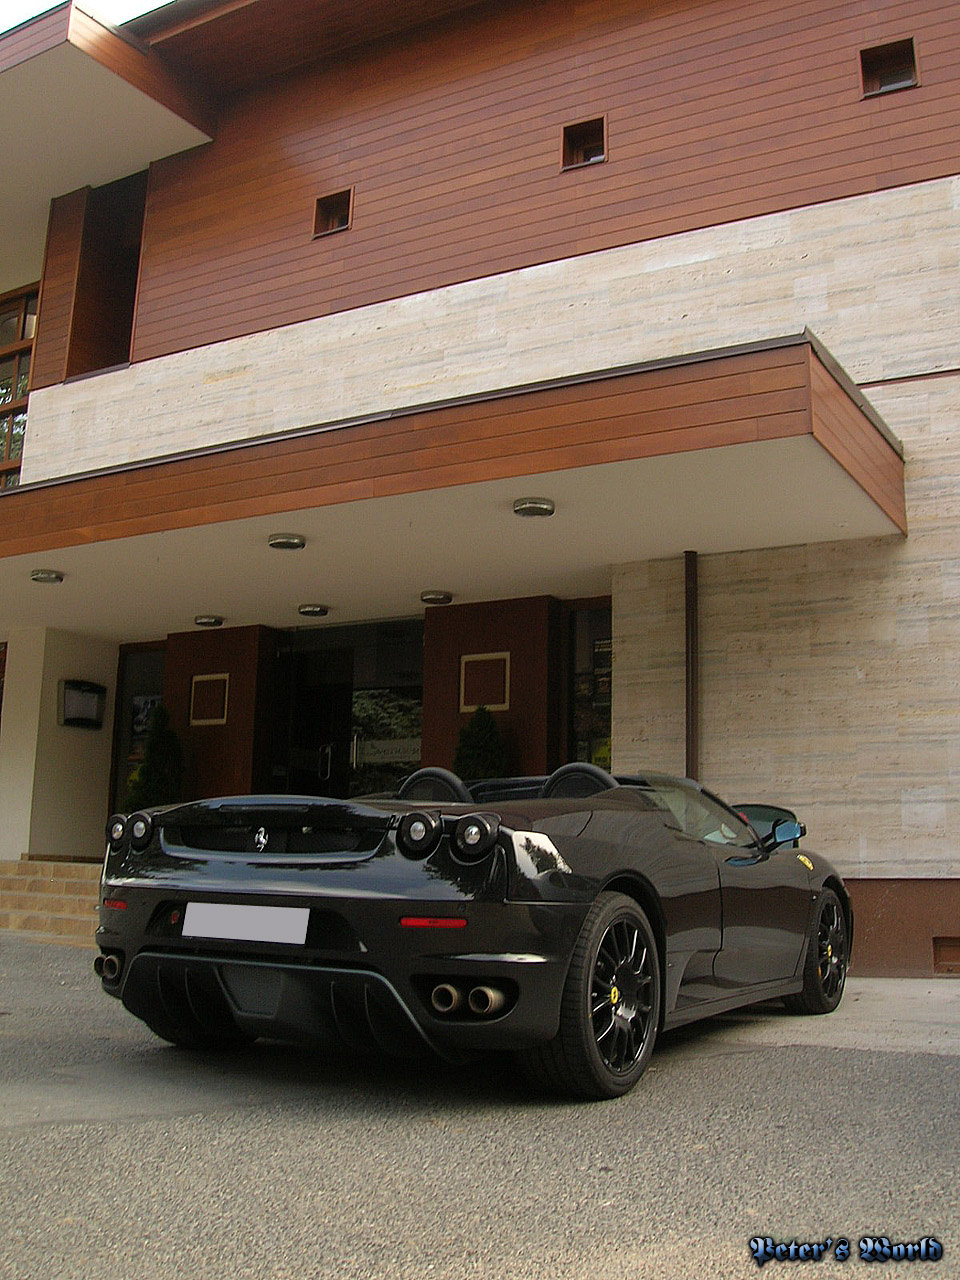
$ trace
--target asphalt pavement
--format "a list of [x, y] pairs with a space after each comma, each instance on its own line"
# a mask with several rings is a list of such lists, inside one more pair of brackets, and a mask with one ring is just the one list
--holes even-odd
[[[0, 1273], [3, 1280], [221, 1280], [369, 1280], [373, 1278], [592, 1280], [756, 1276], [761, 1254], [765, 1279], [873, 1275], [858, 1253], [861, 1238], [888, 1239], [891, 1251], [933, 1238], [944, 1250], [941, 1260], [884, 1261], [880, 1276], [960, 1277], [960, 981], [851, 979], [840, 1010], [826, 1018], [795, 1018], [772, 1003], [663, 1036], [641, 1085], [624, 1099], [590, 1104], [551, 1101], [533, 1092], [506, 1057], [454, 1070], [434, 1062], [400, 1066], [260, 1044], [229, 1056], [205, 1056], [168, 1047], [98, 989], [90, 951], [5, 933], [0, 938]], [[824, 1246], [817, 1257], [789, 1258], [790, 1243]]]

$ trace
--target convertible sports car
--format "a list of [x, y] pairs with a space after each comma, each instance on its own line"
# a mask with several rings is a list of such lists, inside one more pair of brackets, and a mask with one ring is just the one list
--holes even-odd
[[765, 835], [695, 782], [653, 773], [616, 778], [589, 764], [569, 764], [547, 777], [465, 783], [444, 769], [421, 769], [402, 782], [395, 797], [348, 801], [302, 796], [259, 796], [213, 799], [109, 819], [95, 969], [107, 991], [160, 1036], [181, 1046], [210, 1047], [256, 1039], [306, 1040], [339, 1036], [360, 1051], [378, 1055], [430, 1049], [454, 1061], [484, 1050], [515, 1050], [529, 1074], [552, 1089], [587, 1098], [620, 1096], [634, 1086], [648, 1063], [659, 1030], [776, 996], [796, 1013], [831, 1013], [841, 999], [853, 935], [852, 907], [840, 876], [825, 860], [794, 848], [806, 830], [790, 815]]

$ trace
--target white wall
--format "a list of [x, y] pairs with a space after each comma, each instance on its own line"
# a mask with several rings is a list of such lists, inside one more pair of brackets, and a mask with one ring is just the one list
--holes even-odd
[[2, 712], [0, 716], [0, 860], [18, 860], [29, 848], [35, 767], [40, 719], [40, 711], [46, 631], [41, 628], [13, 630], [8, 636]]
[[[67, 858], [96, 855], [102, 850], [104, 821], [107, 815], [118, 647], [114, 644], [67, 632], [37, 629], [12, 633], [9, 639], [0, 740], [0, 859], [18, 859], [25, 854]], [[57, 724], [58, 682], [63, 679], [89, 680], [108, 687], [104, 725], [99, 731], [74, 728]]]

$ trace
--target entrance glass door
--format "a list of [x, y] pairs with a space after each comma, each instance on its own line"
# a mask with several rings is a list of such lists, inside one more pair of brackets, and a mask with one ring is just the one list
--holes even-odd
[[400, 779], [420, 766], [421, 752], [422, 690], [415, 692], [403, 687], [354, 690], [352, 701], [351, 771], [349, 783], [349, 795], [371, 794], [393, 790]]
[[342, 798], [393, 790], [398, 780], [419, 766], [421, 745], [423, 628], [420, 619], [408, 622], [371, 624], [347, 628], [321, 628], [285, 633], [279, 648], [277, 730], [272, 773], [274, 789], [291, 794], [323, 795]]
[[571, 638], [570, 749], [569, 759], [589, 762], [607, 770], [611, 768], [612, 633], [610, 605], [575, 608], [571, 615]]

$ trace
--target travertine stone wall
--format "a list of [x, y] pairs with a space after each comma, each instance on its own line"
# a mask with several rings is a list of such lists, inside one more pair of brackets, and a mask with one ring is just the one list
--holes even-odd
[[59, 387], [40, 389], [31, 396], [22, 480], [40, 480], [483, 391], [789, 334], [809, 325], [857, 382], [956, 367], [960, 342], [960, 178], [950, 178], [705, 229], [508, 273], [179, 353]]
[[[700, 561], [702, 781], [734, 801], [770, 799], [796, 807], [809, 826], [811, 846], [830, 856], [847, 875], [869, 877], [947, 877], [960, 875], [960, 374], [875, 388], [870, 396], [905, 445], [909, 536], [872, 541], [828, 543], [704, 557]], [[684, 648], [682, 559], [621, 568], [614, 581], [613, 766], [684, 768]]]

